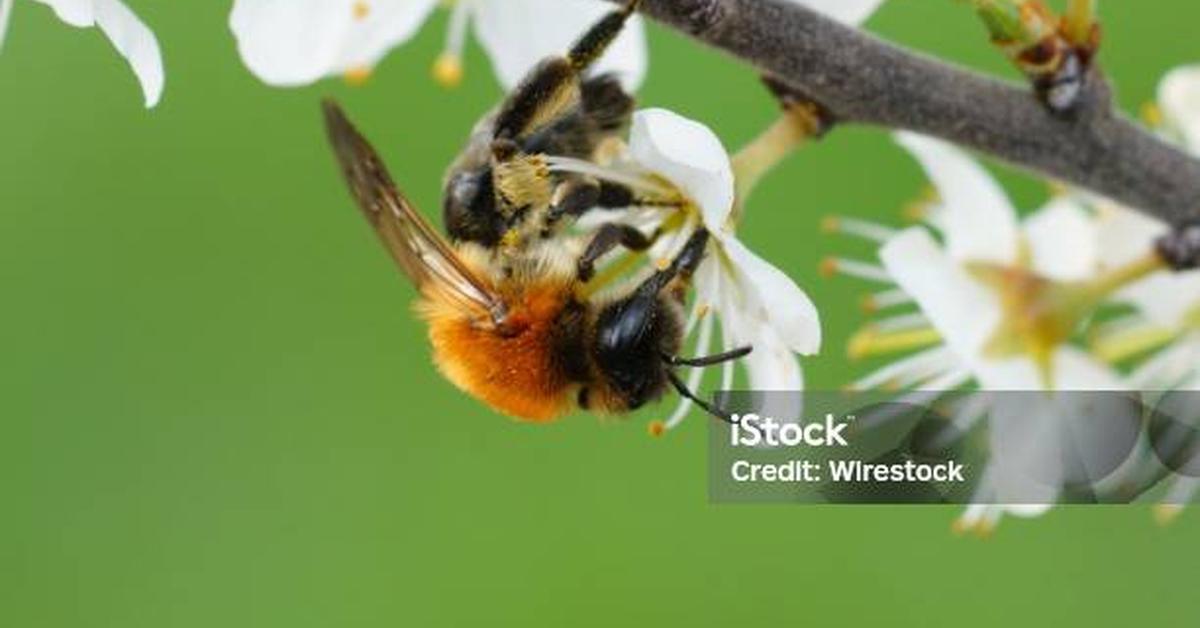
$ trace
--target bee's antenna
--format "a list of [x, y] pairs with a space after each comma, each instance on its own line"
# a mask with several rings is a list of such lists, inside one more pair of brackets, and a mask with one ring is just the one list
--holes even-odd
[[686, 358], [664, 354], [663, 358], [665, 362], [672, 366], [677, 366], [703, 368], [720, 364], [742, 358], [751, 353], [754, 347], [750, 346], [745, 346], [725, 352], [708, 356], [692, 358]]
[[681, 396], [694, 402], [707, 413], [716, 418], [732, 425], [736, 423], [728, 413], [723, 410], [704, 400], [687, 388], [686, 384], [672, 371], [668, 370], [667, 375], [671, 384]]

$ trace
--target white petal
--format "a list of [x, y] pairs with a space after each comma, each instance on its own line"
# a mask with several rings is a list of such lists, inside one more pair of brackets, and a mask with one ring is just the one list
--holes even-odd
[[950, 255], [957, 259], [1010, 264], [1016, 261], [1018, 250], [1018, 236], [1017, 213], [1006, 194], [996, 181], [982, 166], [963, 151], [943, 141], [909, 132], [895, 133], [896, 141], [905, 148], [919, 161], [942, 199], [942, 209], [939, 214]]
[[995, 295], [969, 276], [964, 267], [943, 251], [923, 227], [913, 227], [902, 232], [884, 245], [880, 252], [880, 257], [885, 267], [903, 289], [911, 295], [953, 351], [968, 364], [978, 361], [982, 348], [1000, 321], [1000, 309]]
[[[1052, 359], [1053, 369], [1051, 377], [1055, 390], [1089, 390], [1112, 391], [1124, 390], [1128, 387], [1117, 373], [1088, 354], [1073, 347], [1063, 346], [1058, 349]], [[976, 360], [974, 370], [982, 388], [991, 391], [1029, 391], [1042, 390], [1045, 386], [1042, 372], [1030, 358], [1019, 357], [1004, 360], [986, 359]]]
[[1118, 298], [1133, 305], [1148, 318], [1152, 321], [1168, 328], [1177, 328], [1185, 324], [1200, 311], [1200, 271], [1190, 271], [1185, 273], [1175, 273], [1165, 272], [1157, 273], [1124, 289], [1117, 294]]
[[158, 42], [152, 31], [126, 6], [118, 0], [37, 0], [42, 3], [52, 7], [60, 19], [73, 26], [80, 27], [99, 26], [117, 50], [129, 63], [141, 85], [147, 107], [153, 107], [160, 99], [164, 82], [164, 74], [161, 53]]
[[1166, 75], [1160, 83], [1158, 93], [1158, 100], [1168, 121], [1182, 133], [1189, 148], [1194, 152], [1200, 152], [1200, 65], [1178, 67]]
[[803, 355], [812, 355], [819, 352], [821, 344], [821, 327], [819, 314], [814, 304], [802, 289], [786, 274], [749, 250], [738, 240], [730, 235], [720, 239], [721, 246], [736, 270], [739, 288], [754, 295], [746, 305], [757, 309], [750, 314], [758, 314], [774, 332], [785, 348]]
[[375, 65], [393, 48], [411, 38], [436, 5], [438, 0], [236, 0], [230, 16], [230, 26], [237, 40], [239, 52], [249, 69], [264, 82], [278, 86], [293, 86], [311, 83], [321, 78]]
[[59, 19], [72, 26], [83, 28], [95, 25], [95, 0], [36, 0], [41, 3], [52, 7]]
[[95, 4], [96, 23], [107, 36], [121, 55], [126, 58], [140, 83], [144, 94], [146, 107], [154, 107], [158, 102], [162, 93], [165, 79], [160, 48], [155, 35], [137, 16], [118, 0], [97, 0]]
[[[512, 89], [536, 63], [549, 56], [565, 54], [578, 37], [613, 9], [610, 4], [588, 0], [475, 0], [476, 28], [477, 36], [491, 58], [498, 77], [506, 89]], [[640, 16], [632, 16], [623, 31], [593, 68], [594, 73], [616, 72], [626, 89], [635, 90], [641, 83], [646, 73], [647, 57], [644, 29]]]
[[1113, 268], [1123, 266], [1145, 256], [1153, 250], [1156, 240], [1170, 230], [1166, 223], [1149, 217], [1144, 214], [1109, 203], [1104, 203], [1096, 220], [1097, 246], [1103, 253], [1101, 264], [1108, 268]]
[[13, 0], [0, 0], [0, 48], [2, 48], [5, 38], [10, 15], [13, 3]]
[[860, 24], [870, 17], [884, 0], [792, 0], [792, 1], [827, 15], [844, 23], [852, 25]]
[[717, 136], [706, 126], [664, 109], [645, 109], [635, 113], [630, 134], [629, 150], [633, 159], [640, 165], [670, 181], [700, 207], [706, 227], [715, 234], [723, 231], [734, 200], [734, 183], [732, 169], [728, 155]]
[[1032, 256], [1032, 267], [1035, 272], [1044, 277], [1062, 281], [1084, 280], [1095, 275], [1099, 260], [1097, 228], [1094, 221], [1078, 203], [1068, 197], [1061, 197], [1052, 201], [1028, 218], [1023, 224], [1024, 234]]

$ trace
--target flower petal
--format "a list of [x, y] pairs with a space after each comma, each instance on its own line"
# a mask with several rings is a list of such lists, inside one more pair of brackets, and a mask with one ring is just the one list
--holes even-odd
[[1107, 203], [1101, 206], [1100, 212], [1095, 222], [1097, 245], [1103, 256], [1100, 262], [1105, 268], [1114, 268], [1123, 266], [1145, 256], [1153, 250], [1156, 240], [1170, 230], [1167, 224], [1135, 211], [1120, 207], [1111, 203]]
[[311, 83], [323, 77], [374, 66], [393, 48], [411, 38], [436, 5], [438, 0], [236, 0], [230, 16], [230, 26], [235, 36], [242, 59], [253, 73], [266, 83], [277, 86], [296, 86]]
[[[1177, 273], [1163, 271], [1156, 273], [1121, 290], [1117, 295], [1117, 300], [1131, 304], [1153, 322], [1171, 328], [1179, 327], [1200, 305], [1200, 271]], [[1096, 223], [1098, 247], [1103, 253], [1105, 268], [1114, 268], [1129, 264], [1153, 251], [1156, 240], [1170, 231], [1168, 225], [1138, 212], [1114, 206], [1106, 206]]]
[[1018, 250], [1018, 232], [1017, 213], [1006, 194], [995, 180], [982, 166], [963, 151], [943, 141], [909, 132], [895, 133], [896, 141], [918, 160], [937, 189], [942, 200], [940, 218], [950, 255], [956, 259], [1011, 264], [1016, 261]]
[[725, 236], [719, 241], [736, 273], [736, 282], [739, 288], [749, 296], [745, 305], [751, 309], [749, 316], [758, 318], [770, 328], [784, 348], [803, 355], [813, 355], [820, 351], [822, 333], [819, 314], [815, 305], [800, 287], [787, 275], [748, 249], [738, 240], [731, 236]]
[[709, 232], [718, 233], [723, 231], [734, 201], [734, 182], [731, 164], [727, 153], [720, 141], [708, 127], [664, 109], [644, 109], [634, 114], [630, 136], [629, 150], [632, 157], [638, 164], [670, 181], [699, 206]]
[[1000, 319], [999, 303], [991, 292], [969, 276], [964, 267], [939, 247], [930, 234], [923, 227], [913, 227], [902, 232], [887, 242], [880, 251], [880, 257], [885, 267], [904, 291], [911, 295], [953, 351], [966, 363], [973, 366]]
[[[1121, 391], [1128, 387], [1117, 373], [1088, 354], [1073, 347], [1063, 346], [1057, 350], [1052, 360], [1053, 370], [1051, 377], [1055, 390], [1080, 390]], [[992, 391], [1031, 391], [1042, 390], [1045, 386], [1042, 372], [1030, 358], [1019, 357], [1004, 360], [986, 359], [976, 360], [974, 368], [982, 389]]]
[[92, 27], [95, 23], [95, 0], [36, 0], [41, 3], [51, 7], [62, 21], [72, 26], [83, 28]]
[[1200, 64], [1176, 68], [1167, 74], [1159, 84], [1158, 100], [1168, 121], [1182, 133], [1188, 146], [1193, 152], [1200, 153]]
[[13, 0], [0, 0], [0, 48], [2, 48], [5, 38], [10, 15], [13, 3]]
[[[478, 38], [490, 56], [499, 80], [507, 90], [515, 87], [532, 67], [547, 56], [564, 54], [581, 34], [612, 10], [606, 3], [585, 0], [477, 0], [474, 6], [476, 18], [475, 25]], [[616, 72], [626, 89], [635, 90], [641, 83], [646, 73], [647, 55], [643, 24], [639, 16], [632, 16], [623, 31], [593, 68], [594, 73]]]
[[1151, 321], [1172, 329], [1185, 325], [1194, 316], [1200, 311], [1200, 271], [1191, 271], [1184, 273], [1165, 272], [1157, 273], [1120, 291], [1117, 298], [1134, 306]]
[[122, 57], [128, 61], [141, 85], [147, 107], [153, 107], [160, 99], [164, 82], [164, 74], [161, 53], [157, 39], [151, 30], [126, 6], [118, 0], [36, 0], [52, 7], [59, 18], [69, 25], [83, 28], [97, 26], [103, 31]]
[[883, 2], [883, 0], [791, 0], [849, 25], [857, 25], [867, 20]]
[[161, 53], [157, 39], [151, 30], [131, 11], [122, 3], [117, 0], [98, 0], [95, 4], [96, 23], [107, 36], [121, 55], [126, 58], [138, 79], [144, 94], [146, 107], [154, 107], [161, 98], [165, 79]]
[[1032, 269], [1041, 276], [1062, 281], [1084, 280], [1095, 275], [1099, 264], [1098, 236], [1096, 224], [1086, 211], [1075, 201], [1067, 197], [1058, 197], [1027, 218], [1022, 225], [1026, 241], [1030, 248]]

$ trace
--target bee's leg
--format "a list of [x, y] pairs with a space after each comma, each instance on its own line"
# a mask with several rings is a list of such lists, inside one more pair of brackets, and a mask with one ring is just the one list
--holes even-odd
[[584, 252], [577, 261], [577, 277], [580, 282], [588, 282], [594, 275], [595, 270], [594, 265], [597, 260], [618, 246], [634, 251], [643, 251], [653, 245], [659, 235], [657, 231], [649, 237], [632, 226], [615, 223], [603, 224], [590, 241]]
[[638, 0], [632, 0], [623, 8], [608, 14], [587, 31], [572, 47], [566, 57], [549, 57], [534, 67], [501, 105], [494, 124], [494, 138], [499, 139], [519, 139], [548, 121], [554, 119], [580, 101], [579, 77], [605, 50], [615, 39], [638, 4]]
[[592, 177], [582, 176], [572, 176], [556, 186], [542, 227], [541, 236], [546, 239], [552, 236], [557, 225], [565, 217], [577, 217], [597, 206], [601, 196], [602, 188], [601, 184]]
[[620, 33], [629, 17], [633, 14], [641, 0], [629, 0], [623, 8], [609, 13], [587, 31], [572, 47], [568, 55], [569, 60], [578, 73], [582, 73], [604, 53]]
[[641, 283], [635, 290], [636, 296], [657, 298], [660, 293], [667, 289], [671, 289], [677, 297], [683, 298], [682, 291], [690, 281], [696, 269], [704, 259], [708, 241], [710, 236], [706, 230], [700, 229], [693, 233], [682, 249], [675, 257], [666, 268], [657, 271]]

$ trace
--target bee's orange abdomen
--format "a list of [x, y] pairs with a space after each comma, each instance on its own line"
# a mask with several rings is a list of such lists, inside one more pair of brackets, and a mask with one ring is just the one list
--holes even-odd
[[436, 298], [425, 300], [420, 310], [429, 323], [434, 360], [440, 371], [455, 385], [501, 412], [520, 419], [536, 422], [552, 421], [571, 409], [574, 384], [555, 355], [557, 337], [561, 336], [556, 326], [570, 293], [558, 282], [526, 287], [517, 301], [510, 303], [510, 334], [505, 335], [471, 320], [453, 305], [440, 303]]

